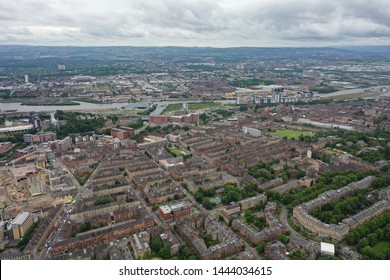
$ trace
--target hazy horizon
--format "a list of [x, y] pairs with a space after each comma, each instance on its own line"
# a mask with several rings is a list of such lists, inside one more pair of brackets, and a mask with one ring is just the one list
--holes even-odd
[[388, 44], [383, 44], [371, 45], [367, 44], [347, 45], [325, 45], [311, 46], [307, 45], [285, 46], [281, 46], [277, 45], [273, 46], [253, 46], [249, 45], [233, 46], [212, 46], [182, 45], [120, 45], [61, 45], [27, 44], [4, 44], [0, 43], [0, 47], [8, 46], [31, 47], [55, 47], [64, 48], [68, 47], [93, 48], [97, 48], [101, 47], [103, 48], [116, 47], [153, 48], [200, 48], [223, 49], [227, 49], [250, 48], [260, 48], [268, 49], [276, 48], [274, 49], [293, 48], [347, 48], [373, 48], [390, 47], [390, 43]]

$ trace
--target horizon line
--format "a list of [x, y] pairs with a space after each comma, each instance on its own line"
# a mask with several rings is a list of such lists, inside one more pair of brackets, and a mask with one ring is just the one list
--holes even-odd
[[338, 45], [304, 46], [305, 45], [297, 46], [281, 46], [277, 45], [273, 46], [253, 46], [249, 45], [237, 46], [227, 46], [223, 47], [217, 46], [219, 47], [211, 46], [201, 46], [193, 45], [195, 46], [177, 45], [160, 45], [162, 46], [154, 45], [52, 45], [30, 44], [1, 44], [0, 42], [0, 47], [6, 46], [11, 47], [11, 46], [28, 47], [78, 47], [83, 48], [96, 47], [100, 48], [117, 47], [123, 47], [146, 48], [200, 48], [223, 49], [227, 49], [250, 48], [254, 48], [252, 49], [261, 48], [265, 49], [278, 48], [282, 49], [285, 48], [332, 48], [349, 47], [353, 48], [354, 47], [390, 47], [390, 44], [371, 44], [347, 45], [349, 44]]

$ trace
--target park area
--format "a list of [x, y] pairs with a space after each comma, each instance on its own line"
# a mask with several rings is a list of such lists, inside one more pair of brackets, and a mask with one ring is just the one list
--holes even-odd
[[187, 153], [176, 147], [168, 147], [169, 152], [173, 155], [176, 156], [183, 156], [187, 155]]
[[386, 253], [389, 249], [390, 251], [390, 242], [388, 241], [381, 241], [374, 246], [372, 248], [377, 254]]
[[[191, 110], [197, 110], [201, 109], [219, 107], [223, 107], [223, 105], [222, 103], [214, 102], [195, 102], [193, 103], [188, 103], [188, 109]], [[181, 110], [183, 108], [183, 104], [181, 103], [177, 103], [179, 104], [170, 104], [163, 110], [162, 114], [170, 112], [175, 111]]]
[[305, 136], [311, 136], [315, 135], [311, 132], [302, 131], [298, 130], [286, 129], [282, 129], [284, 130], [280, 130], [273, 132], [270, 133], [271, 136], [275, 136], [286, 137], [291, 140], [292, 139], [298, 139], [300, 135]]

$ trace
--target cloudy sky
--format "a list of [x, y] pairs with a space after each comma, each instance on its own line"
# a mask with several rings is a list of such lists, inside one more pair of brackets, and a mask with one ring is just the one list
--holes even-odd
[[65, 45], [104, 45], [165, 46], [169, 45], [226, 47], [231, 46], [305, 46], [390, 44], [390, 0], [7, 0], [1, 0], [0, 5], [0, 44]]

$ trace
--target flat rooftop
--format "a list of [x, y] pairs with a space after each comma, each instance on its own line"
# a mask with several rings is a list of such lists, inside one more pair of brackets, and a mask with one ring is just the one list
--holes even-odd
[[171, 207], [170, 207], [167, 205], [164, 205], [160, 206], [161, 211], [165, 214], [167, 214], [171, 213], [172, 210]]
[[29, 212], [21, 212], [23, 213], [19, 213], [12, 222], [13, 225], [23, 225], [25, 221], [26, 221], [30, 214]]
[[321, 248], [321, 252], [322, 252], [329, 255], [334, 255], [335, 253], [335, 248], [334, 244], [322, 242], [320, 244]]

